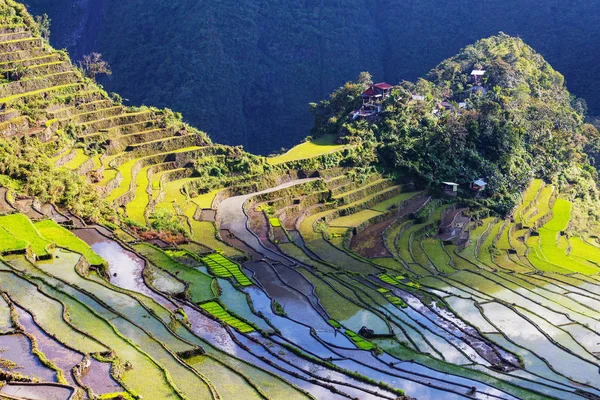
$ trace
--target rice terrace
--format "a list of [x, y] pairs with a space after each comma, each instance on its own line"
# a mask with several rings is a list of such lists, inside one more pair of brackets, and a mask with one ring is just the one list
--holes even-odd
[[600, 193], [595, 161], [600, 159], [600, 135], [565, 87], [564, 78], [522, 40], [502, 34], [476, 42], [416, 82], [374, 83], [367, 72], [336, 90], [328, 99], [310, 105], [316, 124], [305, 142], [271, 157], [253, 155], [238, 147], [217, 144], [170, 109], [126, 106], [119, 95], [105, 92], [88, 69], [73, 65], [67, 53], [50, 47], [43, 19], [34, 19], [23, 5], [13, 0], [0, 1], [0, 399], [58, 400], [79, 399], [361, 399], [600, 400]]

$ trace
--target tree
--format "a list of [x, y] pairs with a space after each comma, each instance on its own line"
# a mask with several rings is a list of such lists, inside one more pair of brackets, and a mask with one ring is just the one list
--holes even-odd
[[43, 15], [35, 17], [35, 20], [38, 26], [38, 29], [41, 35], [45, 40], [49, 41], [50, 35], [50, 28], [51, 20], [45, 12]]
[[360, 73], [357, 80], [359, 84], [367, 86], [371, 86], [373, 84], [372, 75], [368, 72], [364, 71]]
[[90, 78], [95, 81], [97, 75], [102, 74], [107, 75], [111, 75], [112, 73], [110, 66], [107, 61], [103, 60], [100, 53], [93, 52], [90, 54], [84, 56], [82, 61], [81, 66]]

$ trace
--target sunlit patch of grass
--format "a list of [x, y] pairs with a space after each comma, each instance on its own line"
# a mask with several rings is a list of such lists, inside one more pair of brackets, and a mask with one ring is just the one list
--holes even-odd
[[284, 154], [274, 157], [268, 158], [267, 162], [272, 165], [282, 164], [287, 162], [305, 159], [321, 155], [343, 149], [346, 145], [339, 145], [334, 143], [335, 135], [324, 135], [323, 137], [310, 141], [308, 141], [296, 146]]

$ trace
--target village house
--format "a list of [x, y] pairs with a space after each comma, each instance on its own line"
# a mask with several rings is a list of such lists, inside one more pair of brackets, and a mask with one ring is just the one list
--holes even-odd
[[456, 197], [458, 192], [457, 193], [459, 184], [452, 182], [442, 182], [442, 190], [444, 194], [444, 195], [449, 196]]
[[382, 102], [391, 94], [391, 90], [393, 86], [385, 82], [381, 82], [372, 85], [360, 95], [363, 101], [361, 108], [352, 112], [352, 119], [363, 118], [371, 118], [379, 114], [382, 110]]
[[476, 192], [480, 192], [484, 190], [487, 185], [487, 181], [486, 183], [483, 179], [479, 179], [472, 182], [471, 183], [471, 189]]
[[483, 76], [484, 76], [486, 72], [485, 70], [475, 69], [471, 72], [471, 76], [472, 78], [474, 83], [479, 86], [483, 83]]

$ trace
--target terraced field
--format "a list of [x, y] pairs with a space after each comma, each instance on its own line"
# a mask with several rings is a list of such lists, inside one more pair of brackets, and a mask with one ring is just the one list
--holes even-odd
[[[251, 157], [239, 149], [215, 144], [167, 110], [125, 107], [102, 91], [24, 24], [0, 26], [0, 69], [9, 76], [17, 64], [28, 67], [28, 75], [0, 82], [2, 136], [35, 136], [58, 148], [49, 161], [63, 172], [75, 171], [95, 186], [99, 194], [118, 211], [112, 220], [83, 221], [70, 210], [13, 196], [15, 185], [3, 177], [0, 200], [0, 349], [0, 397], [47, 399], [239, 399], [349, 399], [599, 399], [600, 391], [600, 247], [596, 237], [577, 237], [570, 230], [572, 203], [551, 184], [534, 179], [511, 215], [474, 219], [453, 200], [438, 198], [407, 180], [400, 182], [373, 170], [359, 171], [339, 167], [344, 153], [353, 147], [334, 143], [330, 136], [302, 144], [277, 157]], [[161, 230], [160, 223], [175, 227]]]

